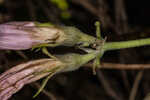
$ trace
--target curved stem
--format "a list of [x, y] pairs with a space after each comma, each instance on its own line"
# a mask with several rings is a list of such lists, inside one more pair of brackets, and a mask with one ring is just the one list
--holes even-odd
[[133, 40], [127, 41], [115, 42], [111, 42], [105, 43], [104, 48], [105, 51], [112, 50], [122, 49], [136, 47], [150, 45], [150, 38], [148, 38], [146, 39]]

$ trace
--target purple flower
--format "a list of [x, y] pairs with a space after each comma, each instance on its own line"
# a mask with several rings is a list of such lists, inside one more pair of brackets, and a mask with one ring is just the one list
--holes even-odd
[[49, 43], [54, 41], [52, 40], [55, 40], [58, 36], [58, 29], [57, 29], [53, 27], [37, 27], [34, 22], [8, 22], [10, 23], [0, 24], [0, 49], [15, 50], [22, 50], [29, 49], [36, 45], [44, 43]]
[[14, 94], [22, 88], [23, 88], [24, 85], [29, 84], [42, 78], [48, 75], [53, 75], [60, 72], [64, 69], [64, 63], [58, 60], [52, 59], [40, 59], [38, 60], [30, 61], [13, 67], [2, 74], [0, 76], [0, 100], [7, 100]]

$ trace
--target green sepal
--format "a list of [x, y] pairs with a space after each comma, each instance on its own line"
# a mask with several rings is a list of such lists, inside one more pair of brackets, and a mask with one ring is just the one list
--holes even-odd
[[[57, 73], [57, 69], [59, 69], [61, 67], [59, 66], [55, 68], [50, 71], [45, 71], [50, 73], [49, 74], [42, 82], [42, 85], [41, 86], [33, 97], [34, 98], [38, 96], [44, 88], [46, 85], [48, 81], [53, 75]], [[44, 72], [43, 71], [43, 73], [44, 73]], [[39, 72], [39, 74], [40, 74], [40, 73]]]
[[45, 78], [42, 83], [42, 85], [33, 97], [34, 98], [38, 96], [39, 95], [46, 85], [48, 81], [53, 75], [54, 74], [51, 74]]
[[42, 50], [43, 53], [51, 58], [56, 59], [58, 59], [50, 53], [48, 51], [46, 47], [43, 47]]

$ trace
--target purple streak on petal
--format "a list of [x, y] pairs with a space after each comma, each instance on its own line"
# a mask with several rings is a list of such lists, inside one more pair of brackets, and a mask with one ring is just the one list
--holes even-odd
[[13, 90], [14, 87], [10, 87], [8, 88], [4, 91], [1, 92], [0, 96], [2, 99], [3, 100], [7, 100], [7, 97], [4, 95], [8, 94], [8, 92]]
[[24, 26], [9, 25], [5, 24], [1, 24], [0, 27], [0, 33], [13, 33], [24, 34], [28, 34], [28, 33], [20, 29], [19, 30], [19, 26], [20, 28]]
[[[28, 75], [32, 74], [32, 73], [35, 71], [31, 69], [27, 69], [23, 71], [22, 71], [10, 76], [10, 77], [4, 80], [0, 83], [1, 87], [1, 89], [4, 89], [10, 86], [10, 84], [14, 84], [18, 81], [22, 79]], [[12, 81], [13, 79], [13, 83]]]
[[[33, 64], [33, 65], [37, 63], [40, 63], [46, 61], [47, 59], [41, 59], [41, 60], [37, 60], [33, 62], [33, 61], [30, 61], [28, 63], [19, 64], [19, 65], [17, 65], [17, 66], [13, 67], [5, 72], [2, 75], [0, 75], [0, 81], [2, 81], [3, 79], [5, 79], [5, 76], [7, 78], [9, 75], [12, 75], [13, 73], [16, 73], [16, 72], [20, 71], [25, 68], [25, 67], [30, 65]], [[51, 61], [51, 60], [50, 61]], [[2, 79], [2, 80], [1, 79]]]

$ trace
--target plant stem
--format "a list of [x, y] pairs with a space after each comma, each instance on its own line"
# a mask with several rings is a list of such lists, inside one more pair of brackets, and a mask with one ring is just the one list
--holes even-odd
[[150, 45], [150, 38], [148, 38], [146, 39], [133, 40], [127, 41], [115, 42], [111, 42], [105, 43], [104, 48], [105, 51], [112, 50], [122, 49], [136, 47]]

